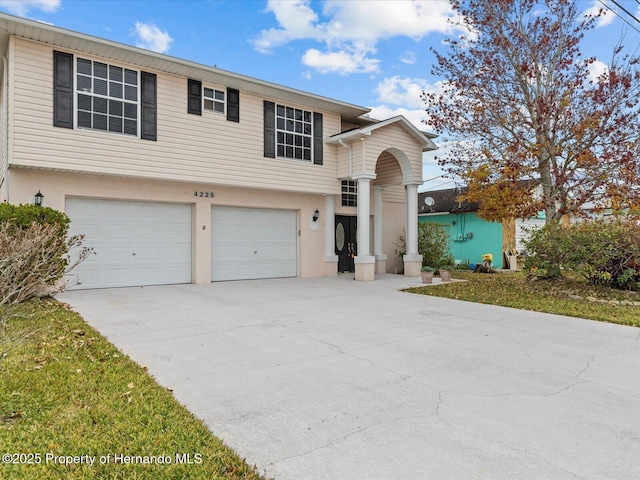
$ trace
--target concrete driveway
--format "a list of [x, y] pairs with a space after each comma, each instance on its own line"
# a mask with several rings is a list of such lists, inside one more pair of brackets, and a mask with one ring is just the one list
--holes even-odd
[[386, 274], [374, 282], [354, 282], [351, 276], [310, 279], [285, 279], [68, 292], [57, 297], [71, 304], [88, 322], [149, 371], [216, 434], [261, 471], [278, 480], [441, 479], [640, 479], [640, 329], [551, 315], [409, 294], [397, 290], [419, 281]]

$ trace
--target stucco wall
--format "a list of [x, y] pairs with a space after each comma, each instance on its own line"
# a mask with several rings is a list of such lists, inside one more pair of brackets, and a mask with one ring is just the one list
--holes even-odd
[[[194, 283], [206, 283], [210, 281], [211, 248], [211, 207], [215, 205], [295, 210], [298, 218], [298, 275], [302, 277], [324, 276], [324, 224], [325, 217], [321, 215], [318, 228], [314, 231], [311, 220], [314, 210], [324, 211], [324, 197], [320, 195], [235, 188], [202, 184], [146, 180], [102, 176], [52, 172], [22, 169], [11, 169], [10, 173], [11, 187], [11, 203], [32, 203], [34, 194], [38, 191], [44, 193], [44, 205], [64, 212], [66, 197], [77, 197], [183, 203], [192, 205], [193, 279]], [[194, 198], [194, 192], [200, 190], [215, 192], [215, 198]]]
[[[488, 222], [477, 217], [476, 212], [469, 213], [434, 215], [419, 215], [419, 222], [433, 223], [441, 225], [447, 230], [450, 240], [450, 251], [456, 261], [478, 263], [482, 261], [482, 255], [488, 253], [493, 255], [493, 264], [495, 268], [502, 268], [502, 227], [500, 222]], [[467, 237], [470, 232], [473, 238]]]

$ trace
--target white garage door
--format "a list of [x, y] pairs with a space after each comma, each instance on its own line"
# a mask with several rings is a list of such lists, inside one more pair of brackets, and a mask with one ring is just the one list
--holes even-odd
[[66, 213], [71, 218], [70, 234], [85, 234], [85, 245], [93, 248], [94, 252], [72, 272], [79, 282], [74, 288], [86, 289], [93, 288], [191, 283], [191, 205], [95, 199], [66, 199]]
[[238, 208], [234, 207], [212, 207], [212, 281], [288, 277], [295, 277], [297, 273], [297, 215], [295, 211]]

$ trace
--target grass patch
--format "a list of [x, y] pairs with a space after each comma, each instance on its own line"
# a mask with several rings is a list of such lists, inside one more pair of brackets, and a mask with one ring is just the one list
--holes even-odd
[[[119, 351], [96, 331], [86, 324], [81, 317], [52, 299], [30, 301], [20, 305], [14, 313], [20, 315], [7, 321], [3, 339], [23, 337], [0, 364], [0, 453], [28, 454], [26, 458], [14, 458], [18, 463], [7, 463], [5, 457], [0, 469], [0, 478], [23, 479], [208, 479], [259, 479], [263, 478], [241, 458], [210, 433], [206, 426], [176, 401], [171, 392], [157, 384], [145, 370]], [[52, 456], [84, 456], [84, 463], [63, 464]], [[116, 454], [137, 457], [133, 463], [115, 463]], [[8, 315], [8, 308], [2, 308], [0, 314]], [[92, 466], [86, 463], [92, 458], [96, 461]], [[24, 332], [32, 333], [25, 339]], [[166, 463], [140, 463], [162, 461]]]
[[[640, 323], [640, 307], [597, 302], [598, 299], [620, 302], [640, 302], [640, 295], [635, 292], [617, 290], [605, 287], [600, 288], [587, 285], [584, 281], [568, 278], [560, 280], [529, 280], [523, 272], [498, 274], [485, 274], [461, 272], [454, 272], [454, 278], [468, 280], [464, 282], [456, 282], [425, 287], [416, 287], [405, 290], [414, 293], [509, 307], [534, 311], [564, 315], [639, 327]], [[582, 297], [579, 299], [571, 298], [572, 295]]]

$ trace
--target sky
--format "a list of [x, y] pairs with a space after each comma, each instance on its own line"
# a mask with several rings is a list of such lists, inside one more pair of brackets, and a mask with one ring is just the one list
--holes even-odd
[[[460, 33], [447, 20], [454, 18], [448, 0], [99, 0], [0, 0], [0, 11], [125, 44], [139, 47], [297, 89], [369, 108], [373, 118], [384, 119], [400, 114], [424, 131], [425, 106], [420, 98], [421, 91], [438, 91], [440, 79], [430, 74], [435, 58], [431, 48], [444, 52], [443, 39]], [[623, 12], [621, 7], [640, 20], [640, 0], [579, 0], [580, 7], [587, 11], [604, 8], [607, 13], [600, 19], [596, 29], [587, 33], [582, 49], [583, 53], [597, 57], [594, 73], [603, 68], [610, 58], [613, 47], [624, 33], [624, 44], [640, 49], [640, 23]], [[446, 178], [435, 160], [437, 152], [424, 154], [423, 169], [425, 182], [420, 191], [455, 187], [454, 181]]]

